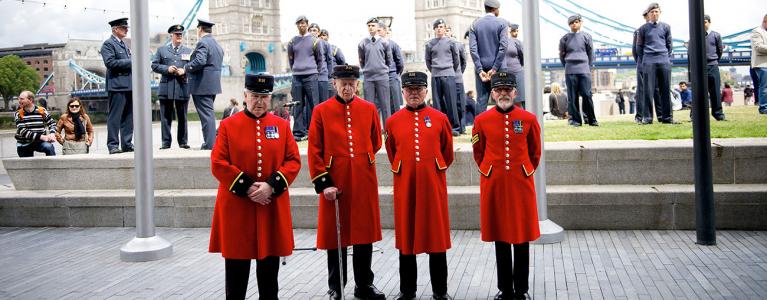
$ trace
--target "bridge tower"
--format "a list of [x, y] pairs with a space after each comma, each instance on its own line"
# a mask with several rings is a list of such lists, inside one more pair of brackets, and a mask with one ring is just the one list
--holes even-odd
[[284, 55], [280, 39], [280, 21], [279, 0], [210, 0], [210, 19], [217, 24], [214, 28], [214, 35], [225, 51], [224, 64], [230, 67], [230, 76], [239, 77], [247, 73], [268, 72], [274, 74], [284, 73], [286, 71], [283, 65]]

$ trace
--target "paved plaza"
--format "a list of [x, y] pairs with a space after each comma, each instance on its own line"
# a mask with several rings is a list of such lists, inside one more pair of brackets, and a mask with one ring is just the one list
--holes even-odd
[[[767, 299], [767, 232], [718, 231], [718, 246], [696, 246], [694, 231], [566, 231], [566, 240], [557, 244], [531, 246], [530, 296], [536, 299]], [[219, 254], [207, 254], [209, 229], [158, 228], [158, 234], [174, 244], [174, 256], [164, 260], [142, 263], [126, 263], [119, 260], [119, 248], [135, 235], [134, 228], [0, 228], [0, 299], [224, 299], [223, 260]], [[495, 258], [492, 244], [481, 242], [479, 231], [452, 231], [453, 248], [447, 252], [449, 268], [449, 293], [457, 299], [492, 299], [496, 292]], [[326, 291], [326, 257], [324, 251], [312, 252], [295, 252], [280, 269], [281, 289], [279, 295], [282, 299], [323, 299]], [[373, 245], [383, 251], [374, 253], [373, 266], [376, 276], [375, 283], [392, 300], [398, 291], [398, 255], [394, 246], [393, 230], [384, 230], [383, 240]], [[418, 295], [422, 300], [431, 298], [427, 256], [419, 255]], [[315, 230], [295, 230], [296, 247], [313, 247], [315, 240]], [[247, 297], [257, 299], [254, 265]], [[351, 294], [354, 285], [351, 277], [346, 291]]]

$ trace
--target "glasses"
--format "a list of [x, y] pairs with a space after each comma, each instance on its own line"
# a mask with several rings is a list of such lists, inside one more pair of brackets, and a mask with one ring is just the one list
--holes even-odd
[[74, 105], [69, 105], [69, 108], [80, 108], [80, 105], [76, 105], [72, 104]]

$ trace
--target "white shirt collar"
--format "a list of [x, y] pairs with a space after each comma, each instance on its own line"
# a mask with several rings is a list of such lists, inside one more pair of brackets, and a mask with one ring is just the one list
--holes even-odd
[[487, 12], [485, 16], [491, 16], [495, 17], [495, 14], [491, 12], [488, 13]]

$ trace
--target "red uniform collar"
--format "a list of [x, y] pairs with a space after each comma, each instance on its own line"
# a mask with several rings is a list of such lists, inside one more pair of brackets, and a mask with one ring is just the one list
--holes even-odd
[[356, 97], [357, 96], [353, 96], [351, 100], [347, 101], [341, 98], [340, 96], [336, 95], [334, 98], [339, 102], [344, 105], [346, 105], [352, 102]]
[[423, 103], [418, 106], [419, 107], [413, 108], [409, 106], [406, 106], [406, 109], [409, 111], [419, 111], [425, 108], [426, 107], [425, 103]]
[[506, 114], [514, 110], [515, 106], [516, 105], [511, 105], [511, 107], [505, 110], [502, 109], [496, 105], [495, 107], [496, 111], [502, 114]]

